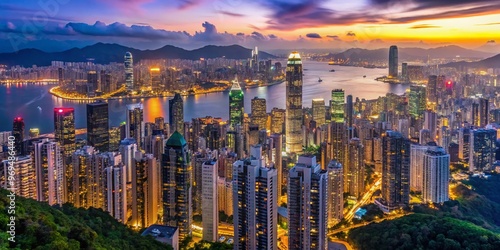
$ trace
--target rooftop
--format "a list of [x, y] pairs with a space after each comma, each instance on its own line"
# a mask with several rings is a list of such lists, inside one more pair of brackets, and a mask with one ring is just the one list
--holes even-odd
[[168, 146], [179, 146], [181, 147], [187, 144], [187, 143], [183, 136], [177, 131], [175, 131], [170, 137], [167, 141], [166, 144]]
[[154, 237], [157, 241], [159, 241], [163, 243], [167, 243], [171, 242], [174, 235], [178, 229], [175, 227], [166, 226], [162, 225], [154, 224], [147, 228], [141, 235], [144, 236], [150, 235]]

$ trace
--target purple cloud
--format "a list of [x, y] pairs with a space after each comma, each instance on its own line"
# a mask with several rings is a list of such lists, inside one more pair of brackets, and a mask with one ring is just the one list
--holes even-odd
[[321, 35], [320, 35], [317, 33], [309, 33], [305, 35], [307, 36], [305, 37], [316, 39], [320, 39], [322, 38]]

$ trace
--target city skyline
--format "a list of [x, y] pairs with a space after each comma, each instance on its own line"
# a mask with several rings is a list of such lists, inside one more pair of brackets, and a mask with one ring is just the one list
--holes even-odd
[[[494, 30], [500, 26], [500, 3], [492, 1], [442, 1], [436, 2], [425, 0], [403, 2], [388, 0], [360, 0], [339, 4], [331, 0], [263, 1], [244, 2], [239, 0], [207, 0], [162, 2], [153, 0], [113, 1], [93, 0], [89, 2], [70, 1], [22, 2], [9, 0], [2, 3], [0, 23], [0, 43], [3, 52], [32, 47], [55, 51], [102, 42], [118, 43], [143, 49], [157, 48], [169, 44], [191, 49], [210, 44], [222, 45], [241, 44], [248, 47], [259, 46], [265, 49], [340, 48], [358, 47], [365, 48], [379, 48], [394, 44], [404, 47], [435, 47], [440, 45], [455, 44], [474, 49], [499, 52], [497, 43], [500, 37]], [[60, 42], [58, 46], [48, 46], [55, 41]], [[189, 20], [181, 18], [185, 16], [192, 16]]]

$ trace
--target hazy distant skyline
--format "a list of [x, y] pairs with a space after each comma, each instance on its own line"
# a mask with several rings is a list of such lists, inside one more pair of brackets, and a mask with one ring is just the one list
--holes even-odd
[[93, 44], [97, 42], [116, 43], [141, 49], [157, 48], [169, 44], [189, 49], [211, 44], [220, 45], [239, 44], [247, 47], [258, 46], [264, 49], [323, 48], [348, 48], [352, 47], [371, 48], [385, 47], [391, 44], [410, 47], [435, 47], [441, 45], [454, 44], [469, 48], [500, 52], [496, 42], [500, 42], [500, 1], [472, 0], [401, 0], [354, 0], [341, 2], [332, 0], [259, 0], [252, 1], [234, 0], [177, 0], [171, 1], [149, 0], [51, 0], [29, 1], [3, 0], [0, 4], [0, 53], [25, 48], [37, 48], [49, 51], [54, 51]]

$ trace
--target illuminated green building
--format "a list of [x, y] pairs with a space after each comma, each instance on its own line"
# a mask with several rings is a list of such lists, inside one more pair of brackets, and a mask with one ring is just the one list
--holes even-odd
[[331, 113], [331, 121], [334, 122], [339, 122], [341, 123], [345, 121], [344, 114], [345, 90], [341, 89], [334, 89], [332, 91], [330, 107]]
[[244, 111], [244, 95], [242, 90], [239, 84], [237, 76], [233, 82], [233, 83], [229, 96], [229, 122], [231, 127], [233, 128], [237, 125], [242, 125], [243, 123]]
[[412, 85], [411, 87], [410, 85], [409, 102], [409, 114], [414, 118], [419, 120], [423, 118], [424, 111], [426, 110], [426, 90], [425, 86]]

